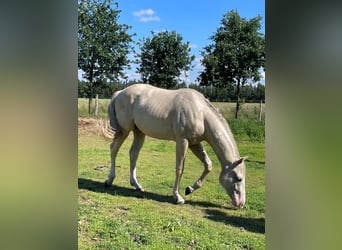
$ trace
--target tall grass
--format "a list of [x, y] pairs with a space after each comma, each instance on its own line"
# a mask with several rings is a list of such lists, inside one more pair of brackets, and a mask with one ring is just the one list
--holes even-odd
[[[89, 114], [88, 109], [88, 99], [84, 98], [79, 98], [78, 101], [78, 116], [83, 117], [95, 117], [94, 113], [95, 111], [95, 99], [93, 99], [91, 109], [91, 114]], [[107, 108], [110, 101], [110, 99], [99, 99], [98, 112], [97, 118], [106, 118], [107, 116]]]
[[238, 115], [238, 119], [234, 119], [236, 103], [228, 103], [218, 102], [212, 104], [218, 108], [220, 112], [223, 116], [228, 122], [234, 136], [238, 141], [243, 141], [264, 142], [265, 138], [265, 104], [262, 104], [262, 108], [261, 121], [259, 121], [260, 105], [259, 103], [248, 103], [242, 104]]
[[232, 119], [228, 121], [228, 122], [235, 138], [240, 141], [245, 141], [260, 142], [264, 142], [265, 138], [265, 125], [264, 121], [260, 121], [253, 119]]

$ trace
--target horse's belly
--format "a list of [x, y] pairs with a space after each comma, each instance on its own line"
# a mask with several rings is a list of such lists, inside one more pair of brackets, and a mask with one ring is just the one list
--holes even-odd
[[141, 119], [135, 120], [135, 124], [140, 131], [149, 136], [155, 138], [160, 139], [171, 140], [175, 140], [175, 138], [172, 126], [172, 122], [167, 121], [163, 120], [154, 119], [148, 116]]
[[191, 144], [195, 144], [203, 139], [204, 129], [204, 124], [200, 122], [195, 123], [188, 120], [182, 122], [174, 117], [170, 116], [164, 119], [157, 117], [145, 114], [145, 116], [136, 116], [134, 123], [140, 131], [149, 136], [154, 138], [168, 140], [175, 140], [179, 137], [184, 137], [188, 139]]

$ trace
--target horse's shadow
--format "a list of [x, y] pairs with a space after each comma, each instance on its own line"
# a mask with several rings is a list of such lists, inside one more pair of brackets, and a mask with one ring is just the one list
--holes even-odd
[[229, 214], [216, 209], [205, 209], [207, 215], [205, 216], [209, 219], [229, 225], [240, 228], [242, 231], [246, 230], [251, 232], [264, 234], [265, 232], [265, 219], [263, 218], [248, 218], [240, 216], [235, 216], [229, 215]]
[[155, 200], [159, 202], [175, 203], [174, 202], [174, 198], [171, 196], [163, 195], [146, 191], [142, 192], [132, 188], [123, 187], [115, 185], [114, 185], [110, 187], [105, 187], [104, 185], [104, 181], [103, 183], [96, 181], [82, 178], [78, 178], [78, 186], [80, 189], [84, 189], [89, 190], [94, 192], [105, 193], [113, 195], [123, 196], [126, 197], [130, 197]]
[[[235, 208], [223, 206], [209, 202], [203, 201], [195, 201], [189, 200], [185, 202], [187, 204], [204, 208], [206, 215], [205, 217], [211, 220], [219, 222], [236, 227], [242, 228], [240, 229], [258, 233], [265, 233], [265, 222], [264, 218], [246, 218], [238, 216], [233, 216], [219, 210], [219, 209], [231, 210]], [[79, 189], [83, 189], [95, 192], [104, 193], [121, 196], [128, 197], [132, 197], [142, 199], [147, 199], [174, 204], [176, 203], [172, 195], [164, 195], [150, 192], [146, 191], [142, 192], [136, 190], [132, 188], [122, 187], [114, 185], [111, 187], [105, 187], [103, 183], [96, 181], [88, 179], [78, 178], [78, 185]]]

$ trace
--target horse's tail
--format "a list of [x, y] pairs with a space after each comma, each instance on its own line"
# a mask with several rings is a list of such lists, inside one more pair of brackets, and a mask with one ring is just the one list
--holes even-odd
[[101, 127], [102, 127], [102, 137], [107, 140], [113, 140], [115, 134], [120, 133], [120, 131], [121, 129], [116, 116], [115, 105], [116, 98], [117, 96], [121, 91], [116, 91], [113, 95], [111, 101], [108, 106], [108, 109], [109, 125], [108, 122], [103, 123]]

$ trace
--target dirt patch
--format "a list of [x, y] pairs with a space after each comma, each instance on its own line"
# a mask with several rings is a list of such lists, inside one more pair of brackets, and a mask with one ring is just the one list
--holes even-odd
[[96, 126], [98, 123], [98, 119], [92, 118], [88, 118], [78, 117], [78, 128], [81, 129], [87, 129], [87, 128]]
[[109, 129], [109, 121], [106, 119], [97, 118], [92, 118], [78, 117], [78, 130], [79, 134], [88, 135], [95, 135], [99, 136], [105, 140], [112, 141], [114, 135], [113, 131]]
[[81, 132], [86, 132], [92, 134], [99, 135], [101, 131], [100, 127], [101, 122], [100, 119], [90, 118], [78, 117], [78, 130]]

